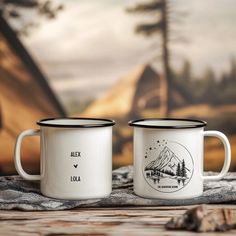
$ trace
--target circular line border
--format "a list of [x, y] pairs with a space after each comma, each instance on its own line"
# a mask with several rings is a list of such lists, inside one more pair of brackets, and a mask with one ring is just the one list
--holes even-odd
[[[144, 175], [144, 171], [142, 167], [142, 173], [145, 180], [148, 185], [153, 189], [161, 193], [173, 193], [179, 191], [184, 188], [187, 184], [181, 188], [177, 190], [170, 192], [166, 192], [160, 191], [152, 187], [146, 179]], [[186, 147], [179, 143], [174, 141], [168, 141], [171, 142], [176, 143], [184, 148], [189, 154], [191, 158], [193, 166], [193, 169], [191, 177], [189, 179], [188, 184], [192, 178], [194, 170], [194, 162], [193, 158], [191, 154]]]

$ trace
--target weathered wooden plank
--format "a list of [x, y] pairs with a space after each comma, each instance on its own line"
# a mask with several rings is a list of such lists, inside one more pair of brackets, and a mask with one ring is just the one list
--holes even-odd
[[[33, 212], [25, 211], [0, 211], [0, 235], [49, 235], [123, 235], [148, 235], [152, 236], [161, 235], [179, 236], [192, 235], [200, 235], [195, 233], [184, 231], [165, 231], [164, 224], [173, 216], [177, 216], [183, 213], [185, 210], [190, 208], [190, 206], [182, 206], [180, 207], [160, 207], [116, 208], [87, 208], [89, 209], [82, 208], [73, 210], [57, 211], [37, 211]], [[209, 210], [225, 207], [232, 209], [236, 212], [236, 205], [207, 205]], [[236, 230], [232, 230], [224, 233], [217, 233], [217, 235], [234, 235], [236, 234]], [[216, 235], [215, 233], [209, 233], [203, 235]]]
[[[4, 210], [0, 210], [0, 220], [5, 220], [9, 219], [14, 220], [14, 219], [18, 220], [23, 219], [37, 219], [43, 217], [61, 217], [70, 216], [74, 217], [75, 215], [78, 216], [78, 213], [82, 212], [84, 216], [96, 215], [105, 216], [103, 215], [110, 216], [133, 216], [131, 215], [138, 216], [136, 215], [160, 216], [162, 215], [170, 217], [177, 214], [177, 215], [181, 214], [187, 210], [196, 206], [196, 205], [192, 206], [187, 206], [165, 207], [158, 206], [154, 207], [136, 207], [104, 208], [78, 208], [73, 210], [55, 211], [22, 211], [10, 210], [12, 211]], [[207, 205], [208, 210], [218, 209], [221, 208], [236, 209], [236, 205], [228, 205], [220, 204], [218, 205], [212, 204]]]

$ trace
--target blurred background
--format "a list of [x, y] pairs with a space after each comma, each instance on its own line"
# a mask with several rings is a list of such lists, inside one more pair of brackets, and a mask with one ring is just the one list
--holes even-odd
[[[222, 131], [229, 137], [232, 148], [232, 159], [231, 170], [236, 170], [236, 124], [235, 120], [236, 108], [236, 0], [119, 0], [81, 1], [65, 0], [0, 0], [0, 175], [16, 174], [13, 162], [13, 155], [15, 139], [18, 133], [26, 129], [37, 128], [35, 121], [42, 118], [64, 116], [99, 117], [116, 119], [117, 124], [114, 128], [113, 147], [113, 168], [132, 163], [132, 130], [126, 123], [131, 119], [150, 117], [178, 117], [202, 119], [208, 122], [207, 129], [214, 129]], [[223, 145], [216, 139], [208, 137], [205, 143], [205, 170], [221, 170], [224, 154]], [[22, 155], [24, 168], [31, 173], [39, 173], [39, 141], [37, 137], [30, 138], [23, 141]]]

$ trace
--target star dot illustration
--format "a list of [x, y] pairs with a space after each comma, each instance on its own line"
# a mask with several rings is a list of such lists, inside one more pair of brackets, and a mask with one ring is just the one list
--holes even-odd
[[149, 154], [155, 152], [157, 151], [155, 150], [160, 150], [161, 147], [161, 149], [168, 144], [168, 141], [164, 139], [160, 140], [157, 140], [155, 144], [156, 145], [150, 146], [147, 148], [146, 147], [145, 156], [144, 155], [145, 159], [149, 157], [148, 153]]

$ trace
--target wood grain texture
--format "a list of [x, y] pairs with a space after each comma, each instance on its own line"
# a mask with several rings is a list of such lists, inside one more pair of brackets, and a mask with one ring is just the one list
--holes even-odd
[[[54, 199], [43, 196], [40, 194], [39, 183], [35, 181], [24, 181], [18, 176], [0, 177], [0, 209], [5, 210], [9, 209], [32, 210], [57, 210], [72, 209], [78, 207], [96, 207], [145, 206], [166, 206], [189, 205], [199, 204], [220, 203], [236, 203], [236, 173], [229, 173], [220, 181], [205, 181], [204, 186], [204, 192], [202, 196], [190, 199], [171, 200], [155, 199], [147, 199], [139, 197], [133, 193], [133, 170], [132, 166], [126, 166], [113, 171], [113, 191], [109, 198], [100, 199], [80, 200], [75, 201]], [[207, 174], [212, 174], [208, 172]]]
[[[16, 235], [14, 236], [22, 235], [26, 236], [31, 235], [35, 236], [54, 235], [97, 235], [109, 235], [114, 236], [118, 235], [129, 236], [140, 236], [138, 235], [157, 236], [172, 235], [177, 236], [198, 235], [200, 234], [187, 231], [169, 231], [165, 229], [164, 224], [173, 216], [178, 216], [193, 206], [178, 206], [176, 207], [145, 207], [105, 208], [83, 208], [71, 210], [59, 211], [36, 211], [32, 212], [12, 211], [8, 211], [0, 210], [0, 235], [9, 236]], [[233, 209], [236, 213], [236, 205], [206, 205], [209, 211], [223, 207]], [[222, 235], [227, 236], [236, 234], [236, 229], [222, 233], [206, 233], [203, 235]]]

